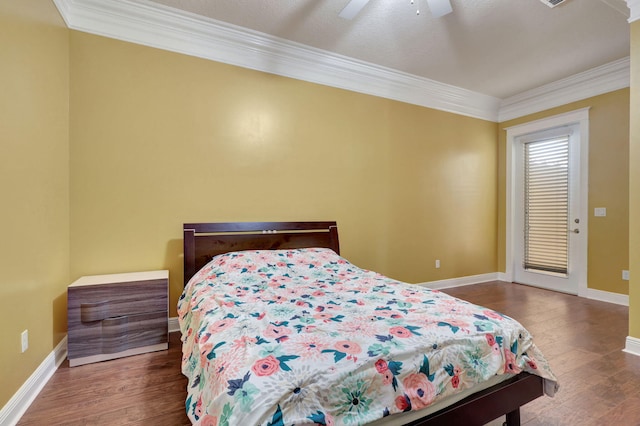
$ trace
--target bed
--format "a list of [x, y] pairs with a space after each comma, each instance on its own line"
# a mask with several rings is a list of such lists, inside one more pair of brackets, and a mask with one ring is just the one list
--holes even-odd
[[520, 425], [519, 407], [545, 394], [553, 396], [558, 387], [556, 379], [528, 333], [517, 321], [496, 312], [420, 286], [402, 283], [356, 267], [341, 256], [336, 222], [242, 222], [234, 223], [184, 223], [184, 290], [177, 305], [183, 345], [182, 371], [188, 378], [186, 410], [192, 423], [201, 425], [384, 424], [436, 425], [441, 424], [483, 425], [505, 414], [507, 425]]

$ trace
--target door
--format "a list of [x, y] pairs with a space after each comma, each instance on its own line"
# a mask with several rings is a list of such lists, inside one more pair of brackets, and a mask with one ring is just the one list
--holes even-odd
[[513, 176], [512, 187], [513, 201], [511, 206], [513, 222], [512, 233], [512, 269], [514, 282], [531, 285], [562, 292], [578, 294], [581, 286], [586, 287], [586, 215], [583, 209], [583, 176], [581, 151], [584, 143], [579, 121], [547, 128], [539, 128], [512, 137]]

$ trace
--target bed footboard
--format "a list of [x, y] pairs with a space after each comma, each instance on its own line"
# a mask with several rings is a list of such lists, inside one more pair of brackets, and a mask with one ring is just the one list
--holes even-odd
[[470, 425], [484, 425], [501, 416], [506, 414], [506, 426], [520, 426], [520, 414], [519, 407], [543, 395], [543, 381], [541, 377], [525, 373], [520, 374], [506, 381], [470, 396], [453, 405], [431, 415], [408, 424], [412, 426], [427, 426], [461, 424]]

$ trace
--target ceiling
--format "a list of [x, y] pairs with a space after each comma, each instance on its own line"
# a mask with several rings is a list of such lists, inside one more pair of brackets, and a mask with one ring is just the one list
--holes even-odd
[[505, 99], [524, 92], [629, 56], [629, 12], [625, 0], [568, 0], [551, 9], [539, 0], [451, 0], [453, 12], [440, 18], [433, 18], [424, 0], [371, 0], [353, 20], [346, 20], [337, 16], [349, 0], [152, 0], [134, 0], [138, 3], [162, 5], [262, 33], [373, 64], [501, 99]]

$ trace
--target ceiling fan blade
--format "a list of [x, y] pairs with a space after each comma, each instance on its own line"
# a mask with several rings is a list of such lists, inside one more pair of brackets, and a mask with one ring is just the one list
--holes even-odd
[[343, 9], [340, 13], [339, 17], [350, 20], [354, 18], [370, 0], [351, 0]]
[[438, 18], [448, 14], [452, 12], [452, 7], [449, 0], [427, 0], [428, 5], [432, 15], [436, 18]]

